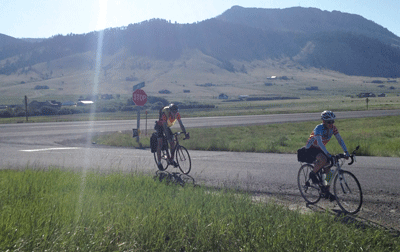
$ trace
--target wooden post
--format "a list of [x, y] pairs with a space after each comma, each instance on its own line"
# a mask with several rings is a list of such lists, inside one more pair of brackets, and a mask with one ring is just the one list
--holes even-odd
[[147, 110], [145, 111], [146, 117], [146, 121], [145, 132], [146, 137], [147, 135]]
[[28, 100], [26, 94], [25, 96], [25, 106], [26, 120], [28, 123]]
[[139, 143], [140, 128], [140, 108], [138, 108], [137, 113], [137, 127], [138, 133], [136, 141]]

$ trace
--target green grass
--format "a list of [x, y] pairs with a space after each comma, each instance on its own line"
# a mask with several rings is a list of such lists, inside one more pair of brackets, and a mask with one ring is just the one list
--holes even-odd
[[[228, 102], [217, 99], [212, 99], [205, 101], [201, 101], [200, 104], [211, 104], [217, 106], [212, 109], [181, 109], [181, 113], [183, 117], [231, 116], [242, 115], [282, 114], [291, 113], [321, 112], [321, 108], [334, 111], [358, 111], [367, 109], [366, 105], [365, 98], [352, 98], [341, 96], [335, 96], [333, 97], [301, 97], [301, 99], [280, 100], [258, 101], [242, 101]], [[118, 111], [113, 113], [107, 112], [99, 112], [92, 115], [89, 113], [85, 113], [69, 115], [43, 116], [33, 116], [28, 118], [28, 123], [39, 122], [53, 122], [76, 121], [101, 120], [137, 120], [137, 111], [132, 111], [128, 112]], [[369, 98], [368, 110], [379, 110], [400, 109], [400, 96], [392, 96], [386, 97]], [[126, 103], [127, 99], [123, 98], [109, 101], [100, 101], [96, 103], [97, 108], [108, 107], [119, 107]], [[158, 116], [158, 109], [150, 109], [155, 105], [147, 104], [148, 108], [142, 107], [141, 119], [143, 123], [145, 119], [145, 114], [144, 110], [148, 110], [148, 119], [151, 121]], [[26, 119], [23, 115], [22, 117], [0, 118], [0, 124], [9, 123], [26, 123]], [[188, 104], [192, 103], [192, 100], [182, 100], [181, 102]], [[67, 100], [57, 96], [57, 100]], [[19, 102], [23, 101], [22, 97]]]
[[58, 169], [45, 170], [0, 170], [0, 251], [188, 251], [398, 251], [400, 247], [399, 239], [382, 230], [365, 227], [357, 227], [354, 223], [346, 224], [328, 214], [302, 214], [297, 211], [291, 211], [272, 203], [252, 202], [250, 195], [208, 189], [204, 187], [181, 186], [160, 182], [144, 175], [115, 173], [107, 174], [63, 171]]
[[[191, 140], [181, 141], [181, 144], [190, 149], [197, 150], [220, 151], [255, 152], [286, 153], [296, 153], [297, 149], [304, 146], [311, 132], [320, 121], [309, 122], [273, 124], [253, 126], [210, 128], [193, 128], [187, 129], [191, 136]], [[400, 157], [400, 116], [387, 116], [385, 117], [380, 117], [357, 119], [336, 120], [336, 125], [350, 152], [359, 144], [361, 149], [356, 153], [359, 155]], [[94, 141], [100, 144], [127, 147], [138, 147], [136, 140], [131, 137], [131, 132], [127, 133], [116, 133], [105, 135], [96, 136]], [[342, 153], [341, 148], [334, 137], [327, 145], [327, 149], [332, 153]], [[147, 136], [141, 135], [140, 140], [142, 147], [149, 147], [149, 139], [150, 131]]]

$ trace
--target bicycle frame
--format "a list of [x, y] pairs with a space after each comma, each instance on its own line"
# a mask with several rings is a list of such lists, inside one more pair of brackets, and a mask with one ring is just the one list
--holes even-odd
[[[177, 132], [173, 134], [173, 139], [172, 139], [175, 144], [173, 145], [175, 145], [173, 149], [174, 154], [179, 145], [179, 141], [178, 136], [179, 135], [183, 132]], [[172, 150], [170, 149], [170, 145], [168, 140], [166, 140], [169, 148], [166, 150], [169, 150], [165, 153], [167, 153], [168, 160], [169, 159], [171, 158], [171, 154]]]
[[[164, 136], [163, 142], [164, 141], [166, 141], [166, 149], [164, 144], [163, 143], [164, 148], [161, 151], [161, 160], [163, 168], [158, 167], [158, 169], [162, 171], [166, 170], [168, 166], [172, 164], [175, 168], [179, 168], [183, 174], [187, 174], [190, 172], [191, 168], [191, 161], [189, 153], [187, 149], [181, 145], [180, 145], [178, 137], [182, 132], [177, 132], [173, 134], [173, 138], [172, 140], [175, 144], [174, 148], [172, 150], [170, 149], [169, 140], [168, 142]], [[156, 164], [158, 164], [159, 158], [158, 160], [157, 153], [153, 153]], [[171, 163], [172, 158], [176, 159], [175, 162]], [[185, 136], [184, 140], [189, 138], [188, 134], [187, 137]], [[174, 154], [174, 156], [172, 156], [172, 151]]]
[[[330, 164], [327, 166], [321, 168], [319, 172], [321, 174], [322, 174], [322, 170], [325, 169], [329, 168], [336, 167], [335, 171], [330, 180], [327, 184], [327, 186], [331, 186], [336, 176], [339, 176], [339, 181], [342, 187], [343, 187], [342, 182], [343, 180], [345, 184], [347, 184], [346, 179], [342, 176], [341, 175], [340, 171], [342, 171], [343, 163], [344, 165], [344, 160], [345, 156], [342, 154], [337, 154], [339, 155], [332, 156], [331, 164]], [[355, 152], [357, 151], [359, 147], [357, 147], [350, 156], [351, 160], [352, 161], [348, 164], [350, 165], [353, 164], [356, 160], [355, 156]]]

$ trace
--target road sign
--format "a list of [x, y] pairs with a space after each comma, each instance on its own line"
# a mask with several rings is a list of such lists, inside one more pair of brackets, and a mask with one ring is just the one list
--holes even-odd
[[143, 106], [147, 101], [147, 95], [143, 90], [139, 89], [138, 89], [134, 91], [133, 94], [132, 98], [135, 105], [139, 106]]
[[145, 82], [140, 82], [142, 83], [139, 83], [133, 86], [133, 91], [134, 91], [138, 89], [143, 88], [145, 86]]

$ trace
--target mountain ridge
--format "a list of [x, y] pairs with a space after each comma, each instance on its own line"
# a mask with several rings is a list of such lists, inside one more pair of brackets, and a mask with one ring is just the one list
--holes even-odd
[[[162, 83], [175, 83], [180, 78], [184, 81], [193, 85], [204, 83], [225, 83], [237, 79], [244, 83], [262, 82], [275, 71], [268, 71], [266, 67], [281, 65], [290, 65], [292, 70], [316, 69], [315, 71], [332, 71], [351, 76], [362, 76], [392, 78], [399, 78], [400, 72], [400, 38], [381, 26], [358, 15], [336, 12], [323, 11], [313, 8], [262, 9], [234, 6], [217, 17], [191, 24], [176, 24], [160, 19], [153, 19], [122, 27], [84, 34], [57, 35], [47, 39], [30, 44], [27, 39], [21, 40], [13, 39], [19, 43], [10, 43], [10, 36], [0, 36], [0, 82], [6, 83], [12, 80], [27, 83], [47, 82], [68, 83], [91, 83], [90, 77], [95, 69], [97, 44], [102, 37], [102, 50], [101, 81], [115, 87], [122, 85], [125, 91], [131, 84], [129, 80], [145, 81], [156, 88], [162, 87]], [[70, 89], [64, 84], [57, 89], [64, 91]], [[263, 66], [257, 69], [258, 64]]]

